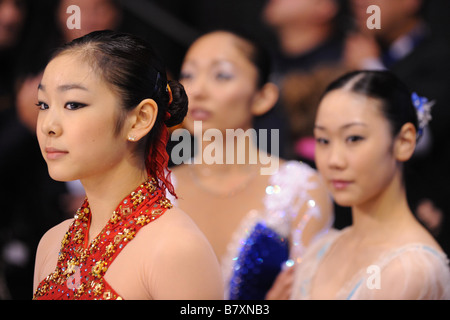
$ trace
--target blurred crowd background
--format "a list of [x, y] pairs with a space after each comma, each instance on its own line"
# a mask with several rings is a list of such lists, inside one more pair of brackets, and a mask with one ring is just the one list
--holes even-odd
[[[450, 255], [450, 194], [449, 190], [450, 170], [450, 43], [450, 1], [444, 0], [163, 0], [0, 0], [0, 299], [30, 299], [32, 295], [32, 282], [35, 251], [40, 238], [50, 227], [72, 216], [84, 197], [83, 190], [77, 182], [64, 183], [53, 181], [49, 176], [35, 136], [37, 109], [37, 85], [52, 50], [59, 45], [94, 30], [107, 29], [119, 30], [139, 35], [150, 41], [166, 63], [170, 77], [176, 79], [186, 50], [196, 37], [211, 30], [226, 29], [252, 38], [267, 47], [273, 58], [272, 80], [279, 86], [281, 93], [279, 101], [273, 110], [255, 120], [255, 128], [280, 129], [280, 156], [289, 159], [296, 159], [314, 166], [312, 129], [315, 110], [321, 93], [329, 82], [344, 72], [352, 69], [389, 68], [420, 95], [436, 101], [432, 121], [407, 168], [406, 180], [409, 202], [418, 219], [431, 231], [448, 255]], [[381, 29], [367, 29], [366, 21], [372, 14], [365, 11], [373, 3], [381, 8]], [[81, 29], [68, 30], [66, 21], [72, 15], [66, 9], [73, 3], [81, 8]], [[336, 207], [336, 228], [342, 228], [351, 223], [349, 209]]]

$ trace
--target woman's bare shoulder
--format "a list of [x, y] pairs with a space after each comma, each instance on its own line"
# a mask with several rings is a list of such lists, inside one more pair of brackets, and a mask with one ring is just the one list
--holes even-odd
[[[185, 212], [177, 207], [173, 207], [157, 220], [144, 227], [140, 233], [140, 240], [137, 236], [134, 241], [139, 240], [135, 244], [140, 253], [147, 252], [142, 257], [149, 273], [148, 289], [155, 299], [221, 299], [223, 292], [223, 285], [219, 262], [209, 242], [197, 226]], [[149, 243], [153, 244], [151, 250], [147, 247]]]
[[157, 237], [159, 245], [167, 245], [170, 243], [188, 241], [194, 238], [198, 238], [199, 241], [206, 241], [206, 237], [204, 235], [187, 213], [178, 207], [175, 206], [166, 211], [162, 217], [158, 218], [157, 223], [152, 223], [145, 227], [147, 231], [143, 233], [143, 237]]
[[[177, 207], [173, 207], [162, 216], [155, 221], [144, 227], [140, 232], [139, 238], [135, 244], [143, 249], [147, 248], [141, 252], [147, 252], [149, 260], [156, 261], [155, 256], [159, 262], [162, 256], [172, 256], [172, 260], [178, 257], [192, 255], [208, 256], [215, 257], [214, 251], [206, 237], [191, 218], [181, 209]], [[152, 247], [149, 251], [148, 243], [152, 243]]]
[[68, 230], [70, 225], [73, 221], [73, 219], [67, 219], [58, 224], [47, 231], [43, 236], [40, 241], [39, 245], [40, 247], [45, 246], [45, 247], [52, 243], [52, 246], [55, 242], [55, 240], [58, 240], [58, 246], [61, 241], [64, 235]]
[[440, 245], [427, 229], [417, 221], [414, 221], [414, 223], [413, 227], [410, 227], [406, 233], [405, 231], [405, 236], [406, 240], [404, 240], [404, 242], [408, 243], [421, 243], [423, 244], [434, 248], [441, 252], [443, 252], [443, 250]]
[[34, 288], [36, 288], [39, 282], [54, 270], [61, 245], [61, 241], [63, 238], [73, 220], [74, 219], [68, 219], [55, 226], [48, 230], [43, 236], [40, 241], [37, 249], [35, 267], [34, 284]]

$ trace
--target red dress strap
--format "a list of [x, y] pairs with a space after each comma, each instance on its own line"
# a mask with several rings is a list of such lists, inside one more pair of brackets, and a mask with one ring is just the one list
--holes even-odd
[[166, 210], [172, 206], [154, 179], [141, 185], [121, 202], [104, 228], [92, 242], [88, 244], [88, 235], [91, 219], [91, 213], [87, 199], [78, 211], [68, 231], [63, 238], [55, 271], [40, 283], [32, 299], [74, 299], [99, 300], [122, 299], [118, 293], [105, 281], [104, 276], [110, 265], [122, 250], [136, 235], [141, 228], [160, 217]]

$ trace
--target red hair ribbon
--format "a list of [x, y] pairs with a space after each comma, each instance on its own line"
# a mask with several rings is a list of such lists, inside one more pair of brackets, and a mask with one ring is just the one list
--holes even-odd
[[[154, 177], [157, 179], [158, 183], [163, 190], [168, 190], [176, 199], [177, 197], [170, 179], [171, 170], [168, 168], [169, 156], [166, 149], [169, 138], [169, 133], [165, 122], [172, 116], [167, 110], [164, 117], [164, 121], [161, 122], [159, 139], [158, 137], [149, 150], [148, 157], [146, 161], [147, 172], [149, 177]], [[169, 95], [169, 99], [168, 106], [172, 103], [173, 99], [172, 93], [169, 85], [167, 83], [167, 90]]]

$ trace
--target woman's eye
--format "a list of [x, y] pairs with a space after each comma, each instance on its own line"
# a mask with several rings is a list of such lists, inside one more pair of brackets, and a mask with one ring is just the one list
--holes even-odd
[[346, 140], [351, 143], [354, 143], [359, 141], [364, 140], [364, 138], [360, 136], [356, 136], [357, 135], [353, 136], [349, 136]]
[[323, 138], [316, 138], [316, 143], [318, 144], [325, 145], [329, 143], [329, 141], [327, 139]]
[[76, 110], [86, 106], [86, 104], [79, 103], [75, 102], [68, 102], [67, 104], [66, 102], [65, 108], [69, 110]]
[[40, 107], [39, 108], [39, 110], [45, 110], [49, 108], [49, 106], [48, 105], [44, 103], [39, 101], [40, 102], [36, 103], [36, 106]]
[[233, 78], [233, 75], [232, 75], [228, 73], [220, 72], [215, 75], [215, 77], [216, 79], [221, 80], [229, 80]]
[[180, 76], [179, 74], [179, 79], [182, 80], [192, 79], [193, 77], [192, 73], [184, 71], [181, 71]]

